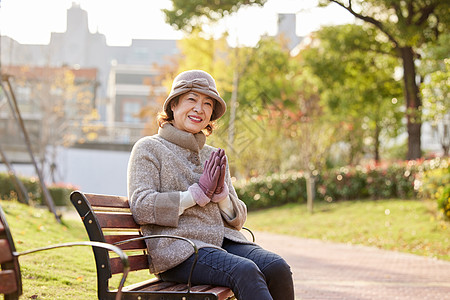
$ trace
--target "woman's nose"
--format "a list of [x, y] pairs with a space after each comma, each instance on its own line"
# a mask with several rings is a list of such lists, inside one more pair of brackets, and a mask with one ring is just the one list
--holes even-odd
[[199, 101], [195, 104], [194, 109], [194, 111], [198, 112], [198, 113], [202, 112], [203, 108], [203, 106], [201, 102]]

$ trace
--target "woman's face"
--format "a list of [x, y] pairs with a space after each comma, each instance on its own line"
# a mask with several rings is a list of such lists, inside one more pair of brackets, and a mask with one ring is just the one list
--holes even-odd
[[204, 94], [197, 92], [191, 92], [193, 91], [180, 95], [177, 105], [172, 103], [171, 107], [174, 119], [172, 124], [178, 129], [195, 134], [201, 131], [209, 124], [214, 108], [214, 100], [210, 97]]

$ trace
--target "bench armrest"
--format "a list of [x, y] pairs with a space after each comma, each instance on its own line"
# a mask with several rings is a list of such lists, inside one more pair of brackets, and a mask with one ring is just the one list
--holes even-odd
[[31, 254], [37, 252], [58, 248], [77, 246], [89, 246], [103, 248], [115, 252], [120, 258], [122, 263], [123, 269], [123, 273], [122, 278], [119, 284], [118, 290], [115, 299], [117, 300], [121, 299], [122, 289], [123, 287], [130, 269], [128, 260], [128, 256], [118, 247], [107, 243], [91, 241], [84, 241], [82, 242], [73, 242], [60, 244], [52, 245], [45, 247], [30, 250], [18, 253], [19, 252], [13, 252], [13, 255], [17, 257], [23, 255]]
[[193, 264], [192, 264], [189, 276], [187, 286], [188, 284], [188, 289], [187, 293], [190, 293], [192, 285], [191, 280], [191, 276], [192, 278], [193, 271], [198, 260], [198, 249], [194, 242], [186, 238], [178, 236], [168, 235], [152, 235], [148, 236], [144, 236], [125, 240], [114, 243], [112, 244], [115, 245], [119, 245], [134, 241], [150, 239], [169, 238], [175, 239], [182, 240], [188, 243], [193, 247], [194, 251], [194, 255], [195, 255]]
[[251, 234], [252, 238], [252, 242], [255, 242], [255, 236], [253, 232], [248, 228], [247, 227], [243, 227], [241, 228], [247, 231]]

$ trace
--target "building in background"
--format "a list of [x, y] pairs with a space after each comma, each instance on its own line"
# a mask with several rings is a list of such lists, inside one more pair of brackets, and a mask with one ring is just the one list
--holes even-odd
[[114, 60], [111, 65], [107, 95], [111, 104], [108, 108], [110, 109], [107, 113], [107, 119], [112, 122], [135, 123], [142, 122], [138, 116], [142, 108], [151, 104], [158, 104], [157, 99], [164, 96], [167, 92], [165, 88], [160, 85], [160, 73], [159, 68], [143, 65], [119, 64]]
[[96, 103], [101, 120], [111, 124], [110, 117], [116, 118], [107, 114], [107, 110], [115, 110], [125, 119], [134, 119], [131, 115], [125, 116], [129, 112], [121, 111], [121, 103], [117, 103], [119, 107], [109, 108], [113, 104], [108, 94], [108, 87], [111, 68], [118, 65], [136, 66], [140, 70], [146, 68], [154, 70], [159, 66], [169, 63], [168, 59], [179, 53], [176, 40], [144, 39], [133, 39], [130, 46], [108, 46], [104, 35], [98, 32], [90, 33], [88, 26], [88, 13], [82, 9], [79, 4], [73, 3], [71, 8], [67, 10], [67, 28], [65, 32], [59, 33], [51, 33], [49, 45], [31, 45], [21, 44], [6, 36], [1, 36], [1, 61], [3, 66], [14, 65], [23, 65], [49, 67], [55, 67], [68, 66], [74, 68], [97, 68], [97, 80], [99, 84]]
[[293, 13], [289, 14], [278, 14], [278, 29], [277, 36], [281, 39], [286, 41], [289, 50], [291, 50], [295, 47], [302, 41], [303, 37], [297, 35], [296, 30], [296, 14]]
[[[13, 89], [13, 94], [8, 98], [4, 91], [0, 90], [0, 98], [2, 105], [0, 111], [0, 142], [4, 151], [8, 153], [9, 160], [16, 163], [29, 163], [31, 158], [27, 152], [20, 128], [10, 108], [9, 100], [16, 99], [23, 120], [34, 151], [38, 157], [43, 156], [46, 148], [52, 146], [68, 146], [88, 138], [91, 130], [84, 127], [88, 117], [95, 118], [96, 110], [97, 70], [93, 68], [85, 69], [74, 69], [67, 67], [51, 67], [7, 66], [2, 69], [3, 74], [8, 74], [8, 80]], [[73, 124], [77, 124], [77, 130], [73, 130]]]

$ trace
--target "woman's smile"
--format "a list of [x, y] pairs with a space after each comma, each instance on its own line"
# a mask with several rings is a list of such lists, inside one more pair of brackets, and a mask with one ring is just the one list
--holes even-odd
[[192, 120], [192, 121], [197, 123], [201, 123], [203, 119], [199, 117], [191, 115], [187, 117]]

